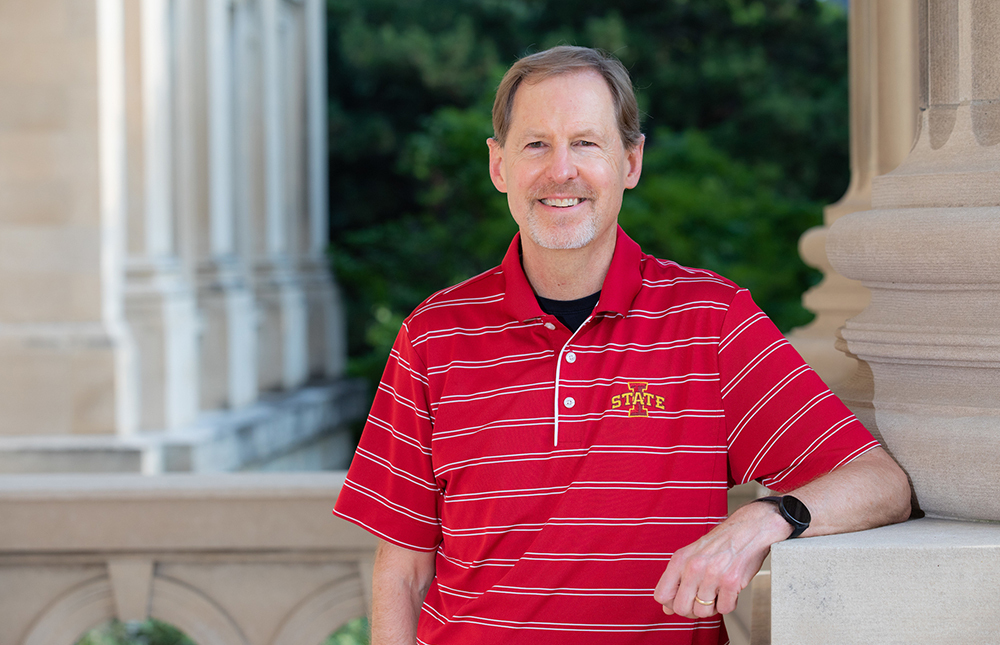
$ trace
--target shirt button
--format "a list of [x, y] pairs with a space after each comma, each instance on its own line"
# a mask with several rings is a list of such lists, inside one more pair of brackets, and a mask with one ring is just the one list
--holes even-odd
[[568, 397], [564, 399], [564, 406], [567, 408], [573, 408], [575, 405], [575, 399], [572, 397]]
[[544, 325], [547, 329], [552, 330], [554, 330], [556, 328], [554, 324], [550, 322], [545, 322]]
[[575, 362], [577, 357], [576, 357], [575, 353], [571, 352], [570, 352], [565, 355], [565, 360], [569, 363], [573, 363]]

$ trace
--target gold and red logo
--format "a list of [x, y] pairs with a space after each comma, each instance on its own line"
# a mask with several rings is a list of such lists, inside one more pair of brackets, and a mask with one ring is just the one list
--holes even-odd
[[628, 391], [611, 397], [611, 409], [619, 409], [628, 408], [628, 417], [646, 417], [651, 409], [665, 410], [665, 402], [664, 397], [655, 395], [647, 391], [649, 386], [647, 382], [627, 382]]

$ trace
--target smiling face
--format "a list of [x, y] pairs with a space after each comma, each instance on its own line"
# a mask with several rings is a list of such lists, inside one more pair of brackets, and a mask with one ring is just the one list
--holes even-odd
[[490, 138], [490, 174], [496, 189], [507, 194], [510, 210], [522, 233], [522, 245], [533, 244], [544, 249], [580, 249], [596, 243], [613, 243], [624, 190], [636, 186], [641, 170], [643, 141], [626, 151], [619, 133], [612, 96], [606, 81], [596, 70], [553, 75], [535, 83], [526, 80], [518, 87], [514, 99], [510, 125], [504, 147]]

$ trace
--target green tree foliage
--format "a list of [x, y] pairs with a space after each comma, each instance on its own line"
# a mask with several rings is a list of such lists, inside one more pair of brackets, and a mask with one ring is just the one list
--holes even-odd
[[402, 318], [430, 293], [497, 265], [515, 229], [503, 197], [488, 180], [486, 138], [491, 135], [492, 94], [505, 68], [521, 55], [563, 43], [600, 47], [617, 55], [630, 69], [637, 88], [648, 139], [643, 175], [638, 187], [626, 195], [622, 225], [649, 253], [714, 270], [745, 285], [783, 330], [808, 320], [798, 301], [813, 277], [797, 258], [798, 235], [820, 221], [820, 206], [837, 199], [847, 182], [846, 22], [841, 8], [815, 0], [477, 0], [328, 0], [331, 184], [333, 261], [348, 304], [350, 351], [354, 373], [377, 379]]
[[84, 635], [77, 645], [196, 645], [179, 630], [170, 625], [156, 620], [151, 619], [147, 621], [123, 623], [118, 621], [112, 621], [103, 626], [93, 630]]

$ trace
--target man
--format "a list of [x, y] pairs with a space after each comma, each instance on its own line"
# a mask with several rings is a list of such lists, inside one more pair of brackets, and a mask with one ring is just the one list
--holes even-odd
[[[720, 614], [729, 612], [774, 543], [799, 533], [808, 536], [863, 529], [907, 518], [910, 492], [904, 473], [801, 360], [743, 290], [717, 275], [645, 256], [616, 224], [624, 191], [639, 182], [644, 141], [630, 79], [619, 61], [585, 48], [559, 47], [519, 60], [501, 81], [494, 107], [495, 138], [489, 139], [489, 171], [520, 229], [500, 267], [430, 297], [405, 321], [394, 346], [365, 431], [334, 512], [381, 537], [374, 574], [373, 643], [474, 644], [497, 643], [726, 643]], [[726, 518], [726, 488], [755, 478], [795, 497], [749, 504]]]

